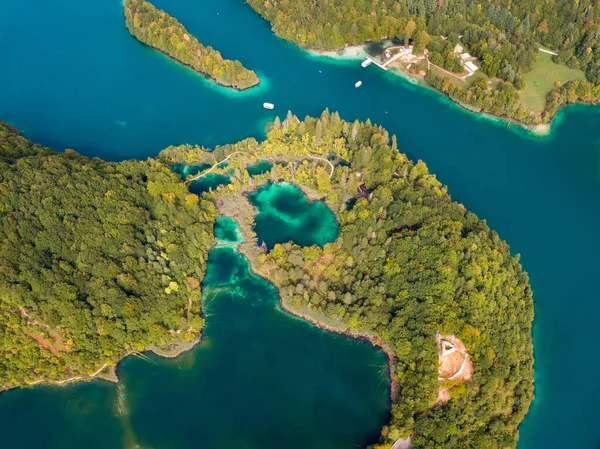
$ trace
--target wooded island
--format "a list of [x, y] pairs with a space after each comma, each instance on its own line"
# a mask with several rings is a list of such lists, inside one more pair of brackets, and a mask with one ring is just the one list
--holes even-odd
[[259, 84], [260, 80], [254, 71], [246, 69], [240, 61], [224, 59], [220, 52], [210, 47], [205, 47], [185, 29], [183, 25], [173, 17], [144, 0], [124, 0], [124, 8], [127, 28], [133, 36], [143, 43], [160, 51], [177, 61], [187, 66], [213, 80], [220, 85], [240, 90], [248, 89]]

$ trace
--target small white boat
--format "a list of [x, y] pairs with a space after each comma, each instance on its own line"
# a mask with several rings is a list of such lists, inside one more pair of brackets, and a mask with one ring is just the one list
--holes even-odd
[[355, 88], [357, 88], [361, 86], [362, 85], [362, 81], [357, 81], [355, 84]]
[[270, 110], [274, 109], [274, 104], [266, 102], [264, 104], [263, 102], [263, 107]]
[[372, 62], [372, 60], [370, 59], [365, 59], [361, 64], [361, 65], [363, 68], [369, 66]]

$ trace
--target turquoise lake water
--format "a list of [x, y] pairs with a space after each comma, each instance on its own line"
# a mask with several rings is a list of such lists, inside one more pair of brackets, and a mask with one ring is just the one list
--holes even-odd
[[210, 253], [203, 299], [207, 322], [200, 345], [193, 351], [171, 361], [164, 361], [152, 356], [156, 364], [133, 358], [124, 361], [121, 370], [132, 432], [136, 443], [145, 448], [201, 448], [218, 449], [243, 448], [254, 449], [307, 448], [338, 449], [361, 447], [376, 440], [389, 412], [389, 384], [385, 354], [374, 350], [369, 343], [326, 333], [305, 322], [291, 317], [277, 308], [277, 291], [271, 284], [251, 273], [247, 261], [229, 246], [214, 248]]
[[264, 242], [269, 250], [276, 244], [291, 241], [301, 246], [310, 246], [314, 244], [322, 246], [326, 243], [335, 241], [339, 233], [339, 227], [334, 214], [325, 203], [318, 201], [309, 201], [303, 191], [295, 185], [284, 183], [276, 184], [269, 182], [248, 196], [250, 201], [258, 210], [255, 220], [254, 230], [257, 235], [258, 243]]
[[236, 221], [229, 217], [223, 216], [219, 216], [216, 221], [215, 230], [215, 239], [224, 243], [230, 243], [237, 244], [241, 243], [243, 239], [239, 228]]
[[268, 172], [273, 166], [273, 164], [267, 161], [260, 161], [254, 165], [247, 168], [248, 173], [252, 176], [254, 176], [262, 174]]
[[[248, 262], [228, 243], [239, 241], [239, 230], [233, 220], [220, 216], [215, 229], [217, 239], [224, 241], [211, 251], [203, 287], [203, 309], [207, 320], [201, 343], [192, 351], [170, 361], [150, 354], [148, 359], [128, 358], [119, 367], [119, 386], [103, 382], [63, 387], [40, 387], [0, 394], [0, 448], [128, 448], [186, 448], [229, 449], [233, 447], [249, 449], [303, 449], [307, 448], [340, 449], [365, 446], [376, 440], [389, 415], [390, 397], [387, 357], [368, 343], [325, 332], [280, 310], [276, 288], [250, 271]], [[33, 423], [37, 431], [27, 431]]]
[[[230, 178], [226, 175], [214, 173], [210, 173], [196, 180], [192, 181], [189, 185], [189, 191], [198, 195], [215, 189], [220, 186], [226, 185], [230, 183]], [[188, 176], [192, 176], [211, 167], [209, 164], [174, 164], [171, 168], [171, 170], [181, 176], [184, 181]]]
[[[399, 148], [413, 159], [423, 159], [449, 190], [451, 196], [487, 220], [511, 246], [529, 273], [535, 295], [536, 319], [534, 324], [536, 399], [521, 429], [520, 449], [574, 448], [597, 449], [600, 439], [600, 391], [597, 385], [600, 361], [596, 354], [596, 328], [600, 312], [597, 286], [600, 246], [597, 228], [600, 221], [600, 107], [572, 107], [561, 114], [549, 137], [535, 138], [521, 130], [469, 114], [438, 96], [372, 66], [363, 70], [358, 62], [335, 62], [313, 57], [272, 35], [268, 25], [240, 0], [158, 0], [154, 3], [178, 17], [200, 41], [218, 48], [226, 57], [237, 58], [264, 78], [260, 87], [242, 94], [224, 91], [133, 40], [125, 29], [120, 2], [1, 0], [0, 117], [21, 129], [27, 137], [56, 149], [73, 148], [85, 154], [115, 160], [153, 156], [169, 144], [194, 143], [212, 146], [263, 134], [266, 122], [290, 109], [299, 116], [318, 114], [327, 106], [349, 120], [370, 118], [397, 135]], [[65, 429], [74, 426], [103, 436], [107, 442], [96, 447], [116, 447], [106, 430], [117, 419], [101, 413], [106, 394], [114, 394], [113, 387], [96, 383], [60, 389], [34, 389], [16, 394], [0, 394], [0, 419], [4, 427], [36, 423], [36, 432], [28, 432], [25, 440], [4, 447], [39, 447], [52, 438], [52, 424], [62, 420]], [[93, 403], [80, 403], [79, 390], [99, 399]], [[70, 406], [89, 411], [62, 419]], [[276, 105], [274, 112], [262, 109], [265, 100]], [[352, 87], [359, 78], [364, 84], [359, 90]], [[124, 363], [135, 368], [137, 359]]]

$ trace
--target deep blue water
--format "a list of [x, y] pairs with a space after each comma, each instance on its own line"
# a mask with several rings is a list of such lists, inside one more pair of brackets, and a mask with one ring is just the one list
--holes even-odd
[[[357, 62], [335, 62], [311, 56], [272, 35], [267, 24], [240, 0], [156, 0], [156, 4], [179, 18], [200, 41], [218, 48], [226, 57], [237, 58], [264, 78], [261, 87], [242, 94], [226, 92], [133, 40], [124, 26], [120, 1], [56, 0], [52, 2], [0, 0], [2, 7], [0, 17], [0, 118], [22, 129], [27, 137], [56, 149], [73, 148], [85, 154], [113, 160], [149, 157], [170, 144], [195, 143], [212, 146], [251, 136], [262, 136], [267, 121], [290, 110], [299, 116], [319, 114], [325, 106], [349, 120], [370, 118], [396, 134], [400, 149], [414, 159], [423, 159], [456, 199], [487, 220], [511, 246], [529, 272], [535, 295], [536, 315], [534, 334], [536, 365], [536, 400], [521, 428], [520, 449], [574, 448], [596, 449], [600, 443], [600, 390], [597, 386], [600, 360], [596, 355], [596, 329], [600, 311], [597, 286], [600, 246], [597, 228], [600, 221], [600, 107], [574, 107], [561, 114], [548, 138], [535, 138], [513, 126], [513, 130], [463, 111], [435, 94], [373, 67], [362, 69]], [[276, 104], [274, 112], [262, 109], [264, 100]], [[352, 87], [359, 78], [364, 82], [360, 90]]]

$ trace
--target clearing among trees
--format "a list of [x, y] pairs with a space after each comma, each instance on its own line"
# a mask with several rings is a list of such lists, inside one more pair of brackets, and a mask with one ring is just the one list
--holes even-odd
[[471, 359], [462, 341], [453, 335], [442, 335], [437, 332], [436, 339], [438, 347], [438, 353], [439, 367], [438, 369], [440, 385], [437, 398], [435, 405], [440, 405], [446, 403], [452, 399], [451, 387], [455, 386], [471, 379], [473, 372], [473, 367]]
[[439, 380], [470, 380], [472, 376], [473, 370], [472, 362], [461, 340], [453, 335], [442, 335], [438, 333], [436, 339], [439, 349]]
[[541, 51], [532, 71], [529, 72], [524, 75], [525, 87], [520, 93], [521, 101], [524, 106], [536, 113], [540, 113], [544, 110], [548, 93], [555, 89], [557, 83], [564, 84], [572, 80], [586, 80], [583, 70], [573, 69], [563, 64], [558, 64], [553, 61], [552, 55]]

